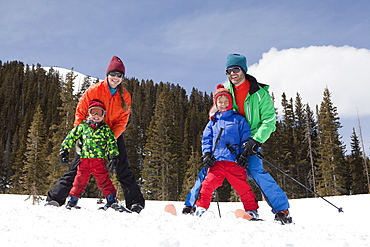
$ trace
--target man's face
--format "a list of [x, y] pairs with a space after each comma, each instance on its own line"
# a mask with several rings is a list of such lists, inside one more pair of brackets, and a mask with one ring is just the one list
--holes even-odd
[[[237, 66], [229, 68], [226, 71], [228, 78], [234, 86], [238, 86], [242, 84], [245, 80], [245, 75], [241, 68]], [[237, 71], [239, 72], [236, 72]]]

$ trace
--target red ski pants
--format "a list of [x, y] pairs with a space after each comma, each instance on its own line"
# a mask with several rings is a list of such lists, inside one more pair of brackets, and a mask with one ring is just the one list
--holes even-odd
[[94, 159], [84, 158], [80, 158], [80, 164], [78, 165], [77, 174], [75, 178], [73, 183], [73, 187], [70, 192], [70, 194], [79, 198], [84, 191], [88, 183], [91, 174], [93, 174], [96, 179], [97, 184], [98, 188], [102, 191], [105, 197], [112, 193], [116, 194], [116, 190], [111, 181], [106, 167], [106, 163], [105, 159], [99, 158]]
[[212, 195], [214, 190], [221, 186], [225, 178], [227, 179], [237, 192], [239, 196], [246, 211], [251, 210], [255, 210], [259, 208], [255, 195], [253, 191], [247, 181], [246, 172], [244, 168], [238, 166], [235, 162], [227, 161], [216, 161], [214, 165], [208, 170], [208, 174], [206, 178], [203, 182], [200, 192], [200, 197], [196, 204], [198, 207], [202, 207], [208, 209], [210, 205], [212, 199]]

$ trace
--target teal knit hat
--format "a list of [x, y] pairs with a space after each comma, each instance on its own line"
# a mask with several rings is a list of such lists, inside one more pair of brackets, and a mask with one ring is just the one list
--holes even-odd
[[242, 68], [246, 75], [248, 69], [247, 68], [247, 62], [246, 57], [240, 54], [229, 54], [227, 57], [226, 65], [226, 69], [233, 66], [238, 66]]

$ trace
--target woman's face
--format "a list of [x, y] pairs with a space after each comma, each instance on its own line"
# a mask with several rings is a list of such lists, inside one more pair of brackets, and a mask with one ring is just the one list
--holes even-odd
[[107, 79], [108, 77], [108, 82], [111, 88], [115, 88], [122, 82], [123, 78], [123, 74], [120, 72], [119, 72], [114, 71], [109, 73]]

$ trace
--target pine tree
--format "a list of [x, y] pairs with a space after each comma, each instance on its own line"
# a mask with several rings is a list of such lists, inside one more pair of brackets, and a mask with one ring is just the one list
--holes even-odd
[[80, 86], [76, 95], [77, 98], [80, 98], [87, 89], [93, 84], [92, 79], [90, 76], [85, 76], [84, 79], [83, 83]]
[[190, 155], [188, 160], [186, 163], [187, 169], [185, 174], [185, 178], [183, 181], [182, 188], [182, 192], [180, 196], [180, 200], [185, 200], [190, 189], [194, 186], [195, 182], [198, 177], [198, 174], [203, 167], [200, 151], [194, 151], [196, 150], [192, 147], [191, 146], [192, 151], [191, 155]]
[[317, 162], [319, 174], [317, 189], [318, 193], [325, 196], [338, 195], [348, 193], [345, 189], [345, 175], [344, 148], [342, 142], [340, 141], [341, 137], [338, 132], [339, 128], [341, 128], [337, 111], [337, 108], [333, 106], [331, 99], [331, 94], [328, 88], [325, 88], [323, 96], [323, 100], [320, 106], [317, 119], [318, 129], [318, 136], [320, 144], [319, 155]]
[[367, 188], [367, 193], [370, 193], [370, 177], [368, 163], [369, 165], [369, 158], [367, 158], [365, 149], [364, 144], [362, 133], [362, 129], [360, 121], [360, 119], [358, 116], [358, 120], [359, 136], [361, 145], [363, 153], [364, 168], [364, 172], [366, 180]]
[[24, 78], [24, 71], [25, 69], [23, 63], [15, 61], [6, 63], [0, 69], [0, 112], [1, 116], [0, 123], [1, 126], [0, 137], [0, 191], [6, 192], [10, 192], [13, 181], [12, 177], [15, 171], [14, 162], [15, 157], [13, 153], [17, 150], [13, 148], [13, 143], [18, 141], [14, 139], [19, 122], [23, 121], [19, 114], [19, 108], [21, 103], [20, 99], [22, 94], [22, 90]]
[[47, 186], [45, 183], [46, 171], [45, 152], [44, 154], [45, 142], [45, 136], [46, 134], [43, 119], [43, 114], [40, 106], [37, 106], [36, 112], [34, 116], [33, 121], [29, 130], [28, 138], [27, 143], [27, 150], [25, 154], [26, 159], [25, 164], [23, 170], [23, 176], [21, 177], [25, 191], [28, 195], [33, 196], [33, 203], [37, 202], [41, 199], [40, 195], [46, 194]]
[[[295, 109], [295, 126], [294, 128], [296, 133], [294, 146], [295, 150], [295, 157], [294, 161], [296, 165], [293, 164], [295, 170], [294, 177], [299, 181], [309, 187], [309, 182], [308, 175], [310, 171], [311, 165], [311, 161], [308, 155], [307, 156], [310, 145], [307, 138], [309, 133], [306, 133], [307, 130], [312, 128], [310, 119], [306, 119], [310, 115], [305, 111], [310, 108], [302, 104], [302, 100], [299, 93], [297, 93], [294, 107]], [[296, 197], [294, 198], [298, 198], [310, 196], [304, 188], [296, 183], [295, 182]], [[312, 136], [308, 136], [311, 138], [312, 142]]]
[[310, 168], [307, 174], [308, 183], [310, 188], [315, 192], [316, 192], [316, 171], [317, 165], [316, 167], [317, 151], [317, 133], [316, 122], [314, 118], [314, 114], [311, 109], [309, 105], [310, 104], [306, 104], [305, 111], [305, 121], [306, 121], [304, 133], [305, 133], [305, 142], [307, 145], [307, 157], [309, 162]]
[[364, 165], [363, 154], [361, 150], [359, 141], [358, 137], [354, 128], [351, 137], [351, 154], [347, 157], [349, 170], [348, 174], [350, 174], [350, 178], [351, 178], [348, 182], [347, 189], [351, 191], [351, 194], [360, 194], [367, 193], [367, 185], [366, 178], [364, 170]]
[[174, 112], [177, 110], [174, 105], [175, 101], [172, 93], [167, 89], [160, 94], [157, 102], [154, 116], [153, 117], [148, 132], [148, 138], [145, 150], [146, 157], [145, 157], [142, 177], [144, 181], [144, 192], [147, 198], [147, 199], [164, 200], [178, 200], [180, 187], [179, 175], [177, 167], [179, 164], [179, 156], [177, 152], [180, 146], [180, 138], [178, 134], [178, 124]]
[[[280, 122], [280, 133], [279, 144], [280, 146], [278, 156], [279, 163], [279, 167], [285, 171], [289, 174], [294, 177], [294, 173], [296, 164], [296, 140], [297, 138], [295, 128], [295, 117], [293, 101], [292, 99], [287, 100], [285, 93], [282, 93], [282, 118]], [[298, 195], [295, 195], [296, 189], [296, 184], [281, 173], [277, 173], [277, 171], [272, 171], [272, 175], [274, 173], [278, 184], [283, 188], [290, 198], [294, 198]]]
[[[69, 131], [73, 128], [74, 116], [75, 111], [77, 104], [77, 97], [73, 94], [74, 90], [74, 80], [76, 79], [77, 75], [74, 74], [73, 67], [70, 72], [66, 74], [66, 79], [60, 81], [60, 89], [58, 90], [59, 96], [61, 100], [61, 106], [57, 107], [59, 113], [58, 120], [59, 120], [57, 124], [53, 124], [49, 129], [50, 136], [47, 141], [46, 145], [49, 151], [46, 159], [49, 163], [48, 170], [47, 185], [51, 186], [56, 182], [63, 173], [66, 168], [60, 165], [59, 156], [59, 152], [62, 142]], [[73, 153], [71, 151], [71, 156]]]
[[144, 150], [148, 135], [147, 135], [149, 126], [153, 115], [156, 103], [157, 85], [154, 85], [153, 81], [143, 81], [139, 82], [135, 77], [124, 82], [125, 88], [131, 93], [132, 97], [130, 120], [125, 133], [125, 141], [127, 149], [127, 155], [131, 169], [140, 185], [143, 183], [141, 173], [143, 169], [144, 159]]
[[25, 126], [25, 122], [24, 120], [21, 126], [20, 125], [14, 136], [14, 141], [12, 146], [12, 150], [15, 150], [14, 153], [15, 158], [12, 167], [13, 173], [11, 177], [11, 181], [10, 193], [17, 194], [24, 194], [25, 192], [22, 181], [23, 172], [23, 168], [25, 163], [26, 158], [25, 157], [25, 153], [27, 149], [26, 144], [27, 146], [27, 136], [24, 136], [23, 131], [23, 129], [27, 129]]

